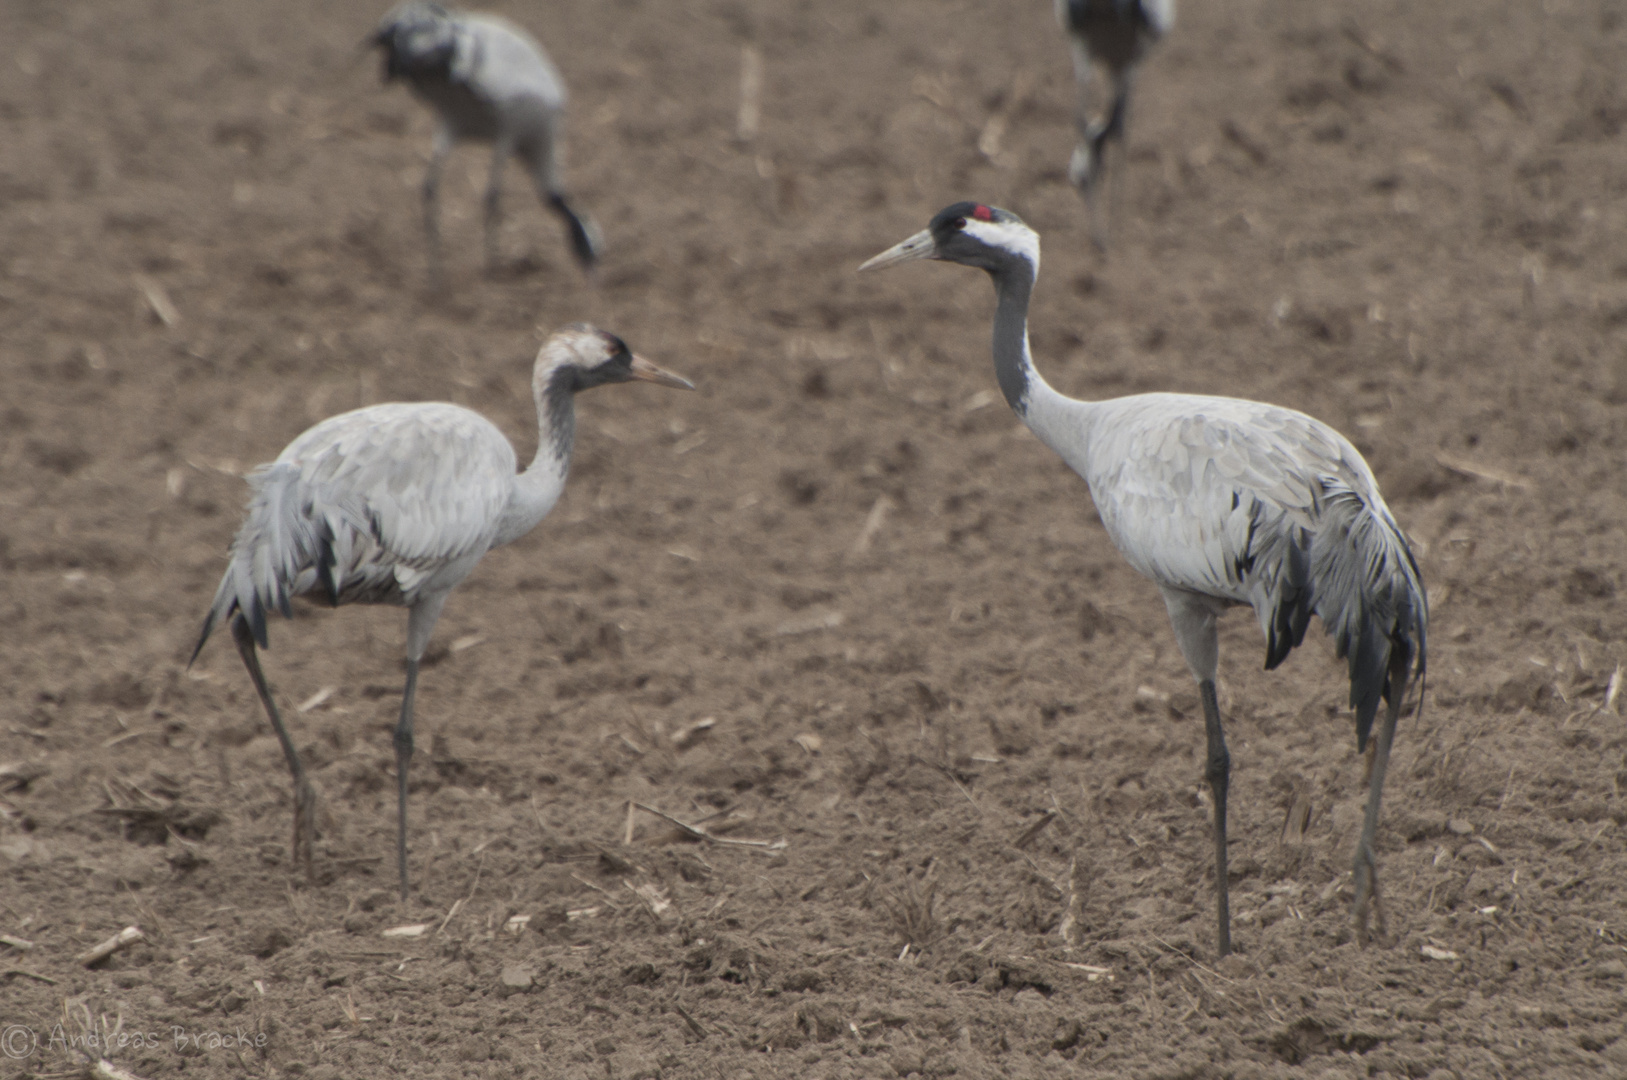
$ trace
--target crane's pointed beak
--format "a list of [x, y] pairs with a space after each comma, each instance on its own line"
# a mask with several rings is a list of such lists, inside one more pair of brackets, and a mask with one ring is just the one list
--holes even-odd
[[694, 390], [694, 385], [685, 378], [661, 368], [634, 353], [630, 366], [632, 379], [679, 389]]
[[861, 272], [881, 268], [904, 262], [935, 257], [935, 244], [930, 230], [923, 230], [898, 244], [871, 258], [857, 268]]

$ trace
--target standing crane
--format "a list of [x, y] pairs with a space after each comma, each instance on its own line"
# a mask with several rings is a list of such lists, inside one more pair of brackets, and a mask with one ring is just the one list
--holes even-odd
[[[1105, 170], [1106, 145], [1111, 138], [1124, 143], [1130, 92], [1134, 70], [1154, 43], [1174, 26], [1175, 0], [1056, 0], [1056, 14], [1061, 27], [1070, 35], [1077, 91], [1076, 124], [1081, 140], [1073, 152], [1068, 171], [1069, 178], [1085, 198], [1092, 221], [1092, 239], [1100, 250], [1107, 244], [1106, 212], [1097, 203], [1096, 192]], [[1101, 64], [1111, 85], [1112, 99], [1104, 116], [1091, 115], [1092, 64]]]
[[315, 796], [261, 669], [255, 647], [268, 648], [266, 616], [274, 608], [291, 618], [290, 597], [317, 592], [330, 604], [388, 604], [408, 608], [405, 689], [394, 740], [398, 785], [398, 866], [402, 899], [408, 896], [406, 825], [409, 762], [413, 753], [414, 697], [421, 659], [450, 591], [471, 572], [486, 552], [524, 536], [548, 514], [563, 491], [573, 446], [575, 394], [598, 385], [636, 380], [689, 390], [691, 383], [635, 355], [614, 335], [580, 323], [553, 335], [539, 350], [532, 376], [539, 442], [530, 466], [518, 474], [515, 450], [499, 429], [476, 412], [450, 403], [397, 403], [369, 406], [326, 419], [294, 439], [275, 460], [251, 473], [248, 513], [231, 546], [228, 564], [188, 664], [195, 661], [217, 623], [229, 620], [232, 636], [284, 752], [294, 783], [293, 861], [311, 868]]
[[1086, 481], [1107, 534], [1129, 563], [1159, 586], [1183, 657], [1200, 688], [1208, 745], [1205, 775], [1213, 794], [1219, 955], [1231, 952], [1226, 822], [1230, 766], [1216, 694], [1218, 616], [1233, 605], [1252, 605], [1267, 642], [1265, 667], [1273, 670], [1303, 638], [1313, 613], [1319, 617], [1348, 665], [1358, 751], [1365, 753], [1381, 697], [1388, 705], [1370, 760], [1368, 802], [1354, 861], [1355, 917], [1358, 939], [1366, 944], [1370, 908], [1384, 933], [1373, 843], [1392, 740], [1406, 690], [1425, 670], [1427, 601], [1416, 562], [1364, 459], [1340, 433], [1303, 413], [1263, 403], [1217, 396], [1152, 393], [1094, 402], [1071, 399], [1050, 387], [1034, 367], [1027, 334], [1028, 307], [1039, 264], [1039, 236], [1013, 213], [964, 201], [941, 210], [926, 229], [862, 264], [861, 271], [923, 258], [958, 262], [988, 271], [997, 293], [992, 352], [998, 384], [1016, 415]]
[[423, 187], [424, 217], [432, 281], [440, 282], [441, 254], [438, 215], [438, 189], [445, 160], [458, 140], [489, 141], [493, 147], [492, 167], [484, 201], [485, 248], [488, 272], [496, 268], [502, 174], [509, 157], [517, 155], [530, 174], [541, 199], [566, 225], [577, 260], [590, 270], [598, 257], [599, 233], [595, 224], [572, 206], [562, 186], [563, 126], [567, 96], [561, 77], [539, 44], [521, 29], [494, 15], [451, 12], [434, 3], [412, 0], [389, 13], [369, 43], [383, 50], [385, 82], [401, 79], [436, 112], [439, 122]]

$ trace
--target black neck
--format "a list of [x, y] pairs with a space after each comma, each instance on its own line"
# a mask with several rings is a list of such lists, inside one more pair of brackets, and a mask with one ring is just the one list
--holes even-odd
[[[574, 411], [574, 369], [567, 365], [553, 371], [547, 381], [540, 404], [543, 429], [540, 435], [552, 457], [559, 463], [561, 473], [568, 468], [572, 454], [575, 422]], [[545, 447], [539, 442], [539, 457]]]
[[998, 383], [1009, 405], [1019, 417], [1026, 416], [1031, 368], [1028, 354], [1026, 325], [1034, 277], [1033, 267], [1025, 259], [1015, 259], [999, 269], [990, 271], [996, 289], [998, 302], [994, 320], [992, 350]]

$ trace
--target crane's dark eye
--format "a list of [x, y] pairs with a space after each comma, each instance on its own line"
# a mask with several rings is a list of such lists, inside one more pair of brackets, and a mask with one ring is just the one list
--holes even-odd
[[966, 219], [963, 217], [956, 217], [950, 223], [952, 228], [958, 231], [964, 229], [967, 223]]

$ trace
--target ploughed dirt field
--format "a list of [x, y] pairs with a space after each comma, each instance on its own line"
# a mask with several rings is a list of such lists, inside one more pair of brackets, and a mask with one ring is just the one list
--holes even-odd
[[[482, 149], [460, 150], [443, 185], [449, 288], [429, 295], [418, 196], [433, 123], [357, 46], [384, 11], [373, 3], [10, 2], [0, 7], [0, 925], [0, 1076], [70, 1076], [99, 1056], [136, 1076], [731, 1077], [1554, 1077], [1627, 1075], [1627, 734], [1622, 715], [1627, 360], [1626, 21], [1606, 0], [1188, 4], [1140, 78], [1110, 255], [1094, 252], [1082, 203], [1066, 181], [1074, 93], [1067, 45], [1043, 0], [499, 3], [549, 45], [573, 93], [568, 180], [607, 238], [597, 282], [586, 281], [516, 167], [508, 178], [501, 273], [481, 272]], [[1349, 862], [1365, 794], [1342, 671], [1320, 629], [1275, 673], [1246, 610], [1224, 622], [1221, 699], [1232, 750], [1233, 957], [1217, 960], [1202, 711], [1155, 590], [1112, 549], [1081, 482], [1019, 425], [997, 394], [987, 348], [993, 298], [983, 274], [929, 263], [858, 277], [853, 268], [963, 197], [1012, 208], [1045, 238], [1032, 327], [1037, 364], [1060, 390], [1090, 398], [1166, 388], [1254, 397], [1303, 409], [1343, 430], [1366, 455], [1420, 559], [1432, 606], [1428, 695], [1399, 728], [1378, 845], [1389, 937], [1363, 950], [1351, 935]], [[398, 609], [302, 607], [272, 624], [267, 669], [321, 797], [314, 881], [290, 863], [291, 788], [280, 750], [225, 634], [185, 667], [247, 495], [241, 475], [321, 417], [380, 400], [453, 400], [494, 418], [528, 460], [537, 437], [527, 386], [540, 333], [587, 318], [698, 384], [698, 393], [618, 386], [583, 397], [571, 485], [539, 529], [486, 559], [450, 600], [421, 678], [411, 801], [412, 900], [395, 898], [393, 749], [406, 619]], [[742, 56], [761, 59], [757, 130], [741, 132]], [[91, 967], [77, 955], [131, 925], [145, 936]], [[1296, 802], [1311, 812], [1303, 837], [1283, 829]]]

